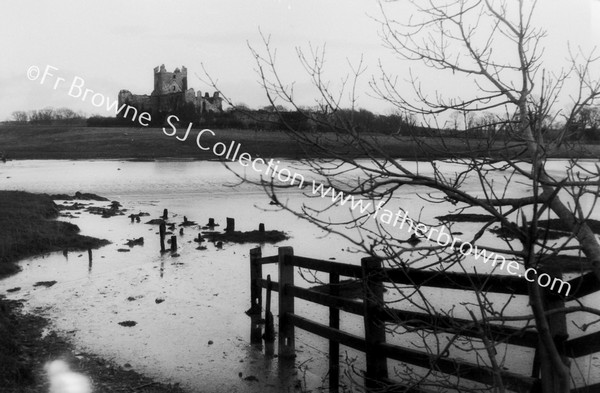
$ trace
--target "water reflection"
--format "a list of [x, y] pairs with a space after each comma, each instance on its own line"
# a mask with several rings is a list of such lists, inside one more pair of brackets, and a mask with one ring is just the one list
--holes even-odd
[[[93, 352], [121, 363], [130, 363], [138, 370], [168, 381], [177, 381], [196, 390], [200, 387], [206, 391], [280, 391], [274, 386], [293, 382], [294, 376], [283, 368], [279, 376], [276, 368], [283, 360], [273, 356], [273, 344], [263, 343], [256, 349], [249, 344], [258, 336], [261, 342], [261, 318], [249, 321], [257, 331], [248, 330], [249, 318], [244, 314], [249, 302], [249, 251], [255, 244], [225, 244], [221, 251], [211, 243], [199, 242], [197, 229], [187, 229], [178, 239], [177, 259], [158, 251], [157, 226], [131, 222], [129, 215], [109, 218], [83, 214], [77, 219], [63, 219], [78, 224], [83, 234], [108, 239], [113, 243], [88, 254], [88, 264], [70, 262], [68, 250], [41, 258], [32, 258], [23, 263], [23, 272], [0, 282], [0, 291], [19, 286], [24, 291], [11, 296], [27, 298], [30, 309], [41, 307], [51, 310], [50, 315], [58, 329], [74, 330], [73, 341]], [[151, 163], [108, 161], [13, 161], [1, 170], [12, 177], [3, 184], [3, 189], [20, 189], [34, 192], [55, 193], [93, 192], [117, 200], [132, 212], [147, 211], [151, 218], [160, 218], [166, 208], [173, 214], [204, 224], [212, 217], [223, 224], [226, 217], [235, 217], [238, 230], [255, 230], [261, 222], [268, 228], [286, 230], [291, 236], [290, 240], [278, 245], [295, 247], [298, 255], [322, 259], [335, 258], [339, 262], [358, 263], [360, 258], [345, 240], [325, 233], [286, 212], [269, 211], [269, 200], [262, 191], [246, 185], [232, 189], [222, 184], [235, 181], [235, 176], [218, 162], [157, 162]], [[295, 361], [300, 363], [311, 359], [317, 382], [327, 368], [327, 358], [310, 347], [319, 347], [311, 335], [297, 332], [297, 341], [308, 343]], [[424, 202], [409, 189], [395, 203], [412, 207], [409, 213], [421, 211]], [[460, 295], [450, 291], [428, 293], [432, 301], [446, 302], [451, 305], [461, 303]], [[117, 252], [126, 240], [147, 236], [149, 232], [152, 241], [127, 253]], [[298, 304], [297, 308], [305, 317], [325, 320], [328, 315], [316, 308]], [[309, 201], [298, 190], [285, 192], [290, 202], [299, 204]], [[431, 220], [442, 212], [443, 206], [423, 209], [423, 218]], [[57, 284], [47, 288], [33, 288], [34, 282], [56, 280]], [[263, 245], [263, 256], [276, 255], [276, 245]], [[477, 229], [466, 224], [461, 230], [467, 238]], [[137, 326], [127, 328], [117, 324], [126, 320], [137, 321]], [[520, 362], [511, 360], [506, 363], [513, 370], [520, 368]], [[253, 384], [244, 378], [255, 376], [261, 383]], [[265, 266], [265, 275], [276, 271], [273, 266]], [[333, 214], [346, 214], [346, 209], [332, 209]], [[521, 309], [527, 307], [526, 302], [514, 304]], [[347, 327], [359, 329], [355, 323]], [[273, 313], [277, 314], [275, 301]]]

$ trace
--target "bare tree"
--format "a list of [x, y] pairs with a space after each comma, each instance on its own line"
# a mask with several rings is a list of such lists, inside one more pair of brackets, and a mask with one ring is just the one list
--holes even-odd
[[28, 117], [27, 112], [23, 111], [14, 111], [11, 115], [14, 121], [20, 123], [25, 123], [28, 121]]
[[82, 118], [82, 116], [74, 111], [68, 108], [59, 108], [54, 111], [54, 119], [59, 120], [69, 120]]
[[[438, 205], [459, 214], [468, 211], [486, 212], [486, 216], [468, 243], [501, 255], [523, 269], [535, 269], [535, 280], [529, 281], [529, 309], [508, 315], [512, 297], [499, 301], [476, 288], [476, 299], [462, 304], [481, 331], [481, 340], [460, 340], [460, 334], [448, 338], [435, 323], [418, 333], [414, 329], [392, 330], [389, 334], [420, 334], [423, 350], [441, 357], [451, 349], [468, 352], [497, 372], [493, 390], [502, 392], [508, 389], [502, 378], [502, 359], [489, 337], [494, 324], [521, 320], [538, 331], [542, 356], [546, 359], [542, 391], [569, 393], [572, 382], [570, 363], [560, 348], [567, 336], [566, 316], [577, 311], [599, 316], [599, 310], [580, 302], [564, 306], [575, 299], [565, 296], [549, 305], [538, 280], [542, 273], [551, 274], [562, 290], [565, 261], [577, 260], [573, 271], [591, 270], [600, 282], [600, 244], [589, 224], [595, 211], [600, 183], [600, 169], [576, 159], [585, 154], [585, 146], [570, 143], [571, 130], [600, 98], [600, 80], [592, 73], [597, 57], [567, 50], [570, 66], [560, 70], [547, 69], [541, 57], [545, 32], [532, 24], [535, 1], [451, 0], [442, 3], [434, 1], [411, 1], [416, 13], [401, 22], [388, 15], [382, 3], [381, 32], [386, 46], [400, 57], [417, 62], [442, 76], [472, 82], [472, 95], [467, 88], [456, 97], [441, 91], [428, 91], [416, 75], [410, 74], [411, 94], [407, 95], [398, 78], [382, 66], [369, 83], [374, 93], [408, 117], [418, 116], [423, 127], [439, 128], [440, 119], [455, 112], [456, 122], [476, 130], [476, 115], [485, 118], [486, 138], [480, 140], [449, 138], [439, 131], [436, 138], [415, 137], [412, 143], [421, 149], [419, 157], [433, 157], [431, 163], [414, 166], [398, 159], [394, 151], [386, 147], [387, 139], [378, 138], [356, 126], [341, 106], [343, 96], [351, 95], [351, 113], [356, 107], [356, 81], [365, 73], [362, 64], [357, 65], [338, 92], [324, 79], [324, 52], [297, 52], [317, 91], [319, 111], [307, 111], [296, 103], [292, 86], [281, 79], [268, 37], [263, 37], [264, 49], [251, 48], [264, 89], [271, 104], [289, 106], [330, 132], [301, 132], [288, 125], [287, 130], [306, 150], [309, 157], [330, 157], [326, 160], [312, 159], [305, 160], [315, 177], [338, 194], [370, 200], [370, 210], [353, 211], [352, 220], [334, 221], [325, 212], [340, 208], [338, 198], [320, 210], [308, 202], [299, 208], [283, 203], [282, 207], [322, 228], [345, 237], [366, 252], [384, 258], [390, 266], [440, 270], [440, 275], [452, 268], [472, 273], [473, 261], [462, 252], [462, 243], [442, 246], [420, 232], [407, 240], [382, 220], [369, 220], [387, 206], [392, 206], [401, 189], [413, 189], [430, 207]], [[455, 310], [439, 309], [423, 289], [394, 288], [404, 302], [429, 315], [454, 315]], [[431, 386], [478, 390], [431, 373], [397, 373], [407, 386]], [[414, 225], [452, 232], [452, 224], [417, 218]], [[544, 127], [560, 118], [562, 126], [554, 139], [545, 138]], [[549, 164], [549, 157], [571, 155], [560, 169]], [[265, 189], [277, 201], [277, 185], [265, 178]], [[488, 235], [494, 224], [503, 241], [490, 241]], [[565, 93], [568, 83], [576, 81], [575, 94]], [[570, 95], [569, 110], [558, 110]], [[558, 317], [561, 321], [558, 331], [552, 320]]]

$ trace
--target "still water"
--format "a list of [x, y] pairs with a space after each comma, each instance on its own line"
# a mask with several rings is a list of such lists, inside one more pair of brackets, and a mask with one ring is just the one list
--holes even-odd
[[[212, 217], [224, 228], [226, 216], [236, 218], [236, 230], [254, 230], [263, 222], [267, 229], [284, 230], [291, 238], [276, 245], [261, 245], [264, 256], [277, 254], [277, 246], [293, 246], [296, 255], [358, 264], [361, 256], [347, 239], [324, 231], [290, 213], [269, 204], [269, 199], [260, 187], [240, 182], [238, 175], [256, 176], [251, 171], [244, 173], [234, 166], [232, 171], [220, 163], [207, 161], [167, 161], [145, 162], [113, 161], [33, 161], [11, 161], [0, 167], [0, 187], [5, 190], [22, 190], [32, 192], [73, 194], [78, 191], [95, 193], [117, 201], [130, 213], [148, 212], [141, 223], [131, 223], [127, 215], [105, 218], [83, 212], [75, 218], [60, 218], [78, 224], [82, 234], [108, 239], [113, 243], [94, 252], [91, 267], [86, 253], [53, 253], [21, 262], [22, 272], [0, 282], [0, 294], [11, 288], [21, 287], [20, 291], [9, 293], [8, 297], [27, 299], [27, 310], [34, 310], [50, 318], [54, 327], [71, 339], [83, 352], [95, 353], [122, 365], [128, 363], [136, 370], [163, 381], [180, 383], [189, 388], [218, 392], [288, 390], [296, 382], [284, 381], [285, 387], [277, 379], [277, 360], [266, 357], [249, 345], [249, 318], [243, 313], [249, 306], [249, 249], [260, 245], [227, 243], [222, 250], [209, 243], [206, 250], [197, 250], [194, 240], [199, 230], [194, 227], [185, 228], [183, 236], [178, 236], [179, 258], [159, 253], [157, 227], [144, 222], [160, 216], [166, 207], [173, 223], [181, 223], [184, 216], [203, 225]], [[298, 362], [304, 367], [297, 377], [307, 387], [315, 389], [323, 384], [327, 367], [327, 343], [300, 330], [297, 334]], [[426, 221], [448, 212], [448, 206], [425, 207], [425, 202], [412, 190], [401, 190], [393, 204]], [[326, 201], [307, 197], [308, 190], [286, 189], [278, 198], [296, 207], [306, 203], [317, 208]], [[324, 323], [328, 320], [326, 310], [297, 302], [298, 313]], [[465, 299], [463, 295], [449, 291], [432, 291], [430, 298], [451, 304]], [[506, 362], [507, 368], [517, 371], [531, 360], [532, 353], [525, 350]], [[342, 327], [356, 334], [362, 334], [361, 322], [344, 317]], [[127, 239], [145, 237], [144, 246], [133, 246], [130, 252], [120, 252]], [[526, 299], [516, 299], [512, 305], [516, 312], [528, 310]], [[458, 226], [466, 238], [475, 232], [475, 225]], [[48, 288], [32, 286], [37, 282], [56, 280], [57, 284]], [[518, 185], [509, 191], [518, 194], [527, 191], [525, 186]], [[136, 321], [135, 327], [122, 327], [118, 322]], [[333, 214], [340, 218], [349, 211], [339, 208]], [[586, 369], [596, 368], [595, 360], [589, 359]], [[243, 380], [248, 376], [256, 376], [259, 382]], [[274, 269], [265, 269], [264, 274], [276, 275]], [[298, 276], [299, 285], [310, 286]], [[477, 183], [465, 186], [477, 190]], [[99, 207], [109, 203], [93, 202]]]

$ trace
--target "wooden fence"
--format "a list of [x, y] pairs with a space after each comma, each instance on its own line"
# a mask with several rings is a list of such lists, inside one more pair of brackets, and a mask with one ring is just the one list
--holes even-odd
[[[420, 329], [480, 339], [484, 337], [481, 327], [471, 320], [384, 307], [384, 283], [486, 292], [528, 296], [527, 280], [513, 276], [483, 275], [404, 269], [384, 268], [381, 259], [363, 258], [360, 266], [295, 256], [291, 247], [280, 247], [278, 255], [262, 257], [260, 248], [250, 249], [251, 291], [251, 308], [248, 314], [254, 314], [251, 330], [251, 340], [253, 344], [261, 343], [261, 326], [256, 317], [262, 310], [262, 288], [278, 292], [279, 315], [278, 334], [278, 353], [281, 358], [292, 357], [295, 352], [295, 328], [299, 328], [329, 340], [329, 387], [331, 392], [337, 392], [339, 383], [339, 346], [343, 345], [365, 353], [366, 363], [365, 386], [368, 390], [383, 389], [415, 393], [428, 393], [428, 389], [417, 386], [400, 386], [389, 379], [387, 361], [391, 359], [493, 387], [500, 376], [506, 389], [511, 391], [533, 393], [554, 393], [553, 378], [548, 359], [539, 345], [537, 331], [502, 325], [486, 325], [485, 339], [496, 342], [536, 349], [531, 372], [519, 374], [507, 371], [499, 371], [470, 362], [441, 356], [386, 342], [386, 323], [396, 323], [412, 329]], [[576, 358], [600, 351], [600, 332], [568, 341], [564, 314], [557, 313], [549, 320], [550, 330], [564, 357]], [[294, 268], [302, 268], [329, 274], [329, 292], [303, 288], [294, 285]], [[319, 323], [295, 314], [294, 302], [296, 298], [329, 307], [329, 325]], [[600, 284], [593, 274], [588, 273], [570, 281], [572, 289], [570, 298], [578, 298], [598, 291]], [[364, 322], [364, 338], [339, 329], [339, 310], [361, 316]], [[340, 276], [361, 281], [363, 290], [361, 301], [339, 296]], [[279, 282], [267, 281], [262, 275], [262, 265], [278, 263]], [[564, 307], [564, 299], [551, 292], [546, 292], [546, 309]], [[600, 384], [572, 389], [571, 393], [600, 393]]]

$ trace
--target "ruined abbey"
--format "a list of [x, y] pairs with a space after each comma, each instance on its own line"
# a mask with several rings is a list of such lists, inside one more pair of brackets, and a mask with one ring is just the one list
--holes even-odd
[[133, 94], [127, 90], [120, 90], [118, 97], [118, 103], [119, 107], [124, 104], [134, 107], [141, 112], [147, 112], [151, 114], [153, 119], [163, 119], [170, 115], [178, 115], [180, 119], [197, 120], [210, 113], [217, 113], [222, 112], [222, 99], [217, 91], [211, 96], [207, 92], [203, 97], [200, 91], [195, 92], [193, 88], [188, 89], [187, 69], [184, 65], [181, 69], [177, 68], [172, 72], [168, 72], [164, 65], [154, 68], [154, 89], [150, 95], [141, 95]]

